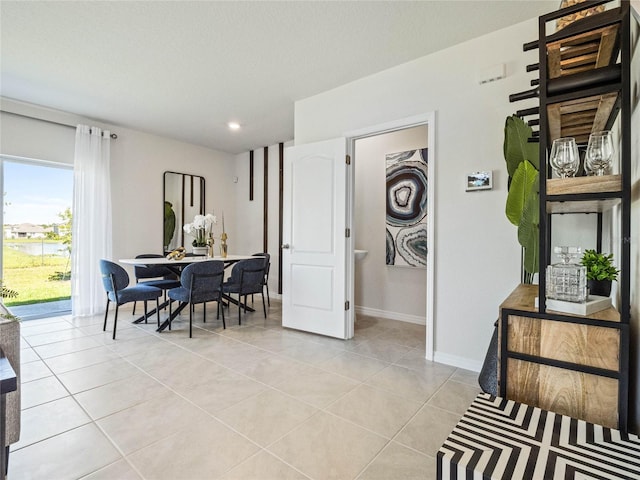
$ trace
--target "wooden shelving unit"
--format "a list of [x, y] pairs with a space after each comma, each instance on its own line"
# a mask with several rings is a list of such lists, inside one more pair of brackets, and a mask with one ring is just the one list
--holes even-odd
[[[631, 197], [631, 22], [638, 22], [630, 13], [629, 1], [595, 0], [562, 9], [539, 18], [539, 41], [525, 45], [525, 50], [537, 45], [539, 52], [540, 231], [540, 266], [539, 285], [519, 285], [500, 307], [499, 350], [499, 395], [513, 400], [624, 431], [627, 427], [629, 379], [629, 364]], [[546, 288], [545, 269], [551, 262], [551, 217], [556, 214], [593, 213], [598, 214], [597, 243], [599, 250], [602, 244], [603, 213], [615, 207], [619, 207], [616, 217], [620, 230], [618, 296], [618, 306], [586, 316], [565, 314], [546, 309]], [[583, 148], [592, 132], [610, 129], [615, 122], [620, 126], [620, 144], [617, 149], [620, 160], [620, 174], [597, 177], [552, 178], [547, 158], [553, 139], [572, 135]], [[551, 35], [547, 34], [547, 24], [596, 6], [602, 11], [571, 24]]]

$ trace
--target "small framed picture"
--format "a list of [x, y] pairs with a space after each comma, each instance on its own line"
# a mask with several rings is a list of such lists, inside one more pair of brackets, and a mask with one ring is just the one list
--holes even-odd
[[487, 190], [492, 190], [492, 171], [484, 171], [482, 172], [474, 172], [466, 175], [466, 191]]

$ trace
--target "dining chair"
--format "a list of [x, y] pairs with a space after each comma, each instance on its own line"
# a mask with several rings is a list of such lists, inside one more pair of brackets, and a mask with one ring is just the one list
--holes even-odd
[[[256, 253], [251, 256], [264, 257], [265, 259], [265, 271], [264, 280], [263, 284], [266, 289], [267, 297], [267, 304], [270, 308], [270, 300], [268, 282], [270, 267], [270, 254], [266, 252], [261, 253]], [[253, 301], [253, 293], [252, 295], [252, 303]]]
[[[192, 338], [193, 306], [199, 303], [203, 303], [204, 313], [203, 321], [206, 322], [206, 302], [213, 301], [218, 301], [217, 319], [220, 315], [220, 306], [222, 299], [222, 285], [224, 277], [224, 262], [216, 260], [207, 261], [189, 264], [182, 272], [180, 279], [180, 287], [169, 290], [168, 293], [170, 300], [174, 300], [188, 304], [189, 312], [189, 337]], [[223, 328], [226, 328], [224, 313], [224, 309], [222, 309], [222, 314]], [[169, 304], [170, 311], [169, 318], [173, 318], [172, 311], [172, 303]], [[169, 322], [169, 330], [171, 330], [171, 319]]]
[[115, 341], [116, 335], [118, 312], [119, 306], [123, 304], [138, 301], [144, 301], [144, 315], [145, 323], [147, 323], [147, 301], [156, 299], [156, 313], [158, 326], [160, 325], [159, 308], [158, 298], [162, 295], [162, 290], [156, 287], [140, 284], [129, 287], [130, 280], [128, 274], [124, 268], [113, 262], [101, 258], [100, 263], [100, 269], [102, 277], [103, 285], [107, 294], [107, 301], [104, 320], [103, 331], [106, 331], [107, 320], [110, 302], [116, 303], [113, 333], [113, 338]]
[[[247, 295], [260, 293], [262, 295], [263, 311], [266, 319], [266, 310], [263, 286], [264, 286], [265, 264], [264, 258], [260, 257], [255, 258], [241, 260], [233, 266], [230, 277], [223, 285], [223, 293], [227, 295], [234, 294], [238, 294], [239, 320], [239, 324], [241, 324], [241, 313], [243, 306], [246, 314]], [[244, 296], [244, 302], [241, 301]]]
[[[134, 273], [137, 284], [142, 284], [160, 288], [164, 293], [166, 303], [166, 292], [171, 289], [176, 288], [181, 286], [179, 276], [167, 266], [157, 265], [153, 265], [145, 266], [142, 265], [134, 267]], [[134, 258], [163, 258], [163, 255], [157, 254], [140, 254]], [[135, 315], [136, 307], [137, 302], [134, 302], [133, 310], [132, 314]]]

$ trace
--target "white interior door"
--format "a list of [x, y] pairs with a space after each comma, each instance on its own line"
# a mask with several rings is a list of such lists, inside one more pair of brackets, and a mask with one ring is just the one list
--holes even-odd
[[284, 174], [283, 240], [282, 253], [283, 277], [282, 312], [283, 326], [344, 339], [353, 336], [353, 320], [346, 310], [347, 291], [346, 264], [347, 193], [346, 139], [337, 139], [287, 148], [285, 153]]

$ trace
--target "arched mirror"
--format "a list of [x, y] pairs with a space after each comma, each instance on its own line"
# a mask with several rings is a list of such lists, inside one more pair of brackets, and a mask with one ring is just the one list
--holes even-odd
[[192, 222], [195, 215], [204, 214], [205, 206], [205, 181], [204, 177], [190, 174], [166, 171], [163, 180], [163, 197], [164, 201], [163, 214], [163, 247], [165, 252], [171, 251], [180, 246], [184, 246], [184, 237], [183, 224]]

